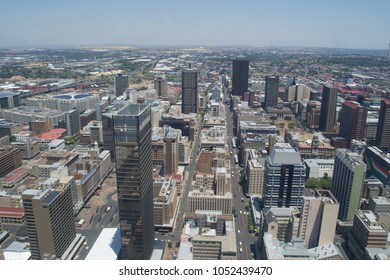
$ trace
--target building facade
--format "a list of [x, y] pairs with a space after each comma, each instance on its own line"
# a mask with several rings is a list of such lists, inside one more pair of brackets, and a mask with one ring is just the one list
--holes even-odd
[[324, 132], [327, 133], [333, 133], [335, 130], [336, 113], [337, 95], [337, 88], [332, 87], [325, 85], [323, 87], [321, 106], [320, 118], [319, 125], [319, 130]]
[[340, 119], [340, 135], [346, 139], [350, 142], [354, 139], [359, 140], [365, 140], [366, 125], [367, 113], [367, 108], [363, 107], [359, 103], [351, 101], [345, 101], [342, 106], [341, 114]]
[[304, 164], [301, 159], [299, 152], [288, 144], [284, 146], [275, 146], [271, 153], [271, 155], [267, 157], [266, 162], [265, 191], [265, 207], [297, 207], [301, 210], [302, 204], [302, 199], [306, 174], [306, 169]]
[[363, 156], [356, 153], [354, 153], [347, 149], [337, 149], [335, 155], [335, 161], [332, 184], [332, 192], [340, 204], [340, 208], [338, 216], [338, 219], [344, 221], [352, 221], [355, 212], [359, 207], [361, 192], [366, 172], [366, 165], [363, 161]]
[[268, 76], [266, 77], [265, 86], [265, 92], [264, 109], [276, 107], [276, 106], [278, 102], [278, 93], [279, 77], [277, 76]]
[[386, 152], [390, 152], [390, 99], [384, 98], [381, 102], [380, 110], [379, 115], [379, 119], [377, 128], [376, 141], [376, 146]]
[[198, 99], [198, 74], [196, 70], [192, 69], [186, 69], [188, 70], [183, 70], [182, 75], [182, 113], [185, 114], [193, 113], [197, 113], [198, 109], [197, 107]]
[[122, 243], [122, 259], [149, 259], [153, 250], [154, 244], [154, 226], [153, 203], [152, 165], [151, 152], [151, 119], [150, 106], [146, 104], [129, 104], [113, 115], [113, 129], [117, 185], [119, 214]]
[[232, 94], [236, 96], [241, 96], [243, 100], [244, 98], [244, 93], [248, 92], [249, 67], [249, 60], [243, 57], [236, 57], [238, 58], [233, 60], [233, 67], [232, 72], [233, 70], [232, 83]]
[[76, 236], [76, 232], [73, 211], [71, 189], [67, 187], [62, 189], [31, 190], [27, 190], [22, 193], [23, 207], [24, 205], [31, 255], [32, 259], [42, 259], [46, 255], [54, 256], [60, 259]]

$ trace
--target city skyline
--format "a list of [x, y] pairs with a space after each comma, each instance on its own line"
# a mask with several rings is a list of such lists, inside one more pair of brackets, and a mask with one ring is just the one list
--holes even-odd
[[353, 1], [314, 3], [305, 0], [293, 3], [283, 0], [276, 5], [263, 1], [248, 0], [243, 2], [230, 1], [216, 2], [197, 1], [193, 3], [174, 0], [164, 1], [108, 1], [102, 0], [77, 2], [73, 0], [52, 2], [48, 1], [32, 2], [22, 0], [3, 3], [3, 8], [0, 12], [0, 33], [1, 39], [0, 48], [15, 47], [54, 46], [111, 46], [116, 45], [145, 46], [171, 46], [175, 45], [190, 46], [276, 46], [387, 49], [390, 38], [390, 32], [384, 32], [386, 26], [390, 26], [390, 20], [386, 14], [390, 7], [390, 3], [376, 0], [368, 2], [364, 1]]

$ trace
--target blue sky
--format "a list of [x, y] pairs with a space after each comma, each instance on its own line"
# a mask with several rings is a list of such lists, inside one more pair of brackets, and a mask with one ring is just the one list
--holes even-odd
[[110, 0], [65, 0], [0, 0], [0, 47], [56, 45], [81, 46], [132, 45], [198, 45], [205, 46], [228, 45], [271, 46], [299, 46], [386, 49], [390, 41], [390, 0], [372, 0], [368, 1], [358, 0], [326, 0], [321, 1], [295, 0], [224, 0], [159, 0]]

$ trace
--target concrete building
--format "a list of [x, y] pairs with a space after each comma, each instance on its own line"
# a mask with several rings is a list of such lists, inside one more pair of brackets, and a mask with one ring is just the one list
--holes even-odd
[[337, 217], [339, 209], [339, 204], [330, 191], [326, 190], [315, 190], [315, 196], [303, 196], [303, 204], [300, 224], [299, 235], [306, 243], [307, 248], [311, 248], [332, 243], [334, 239], [337, 221]]
[[122, 259], [149, 259], [152, 253], [154, 245], [154, 225], [153, 202], [152, 164], [151, 151], [151, 119], [150, 106], [146, 104], [128, 104], [112, 116], [112, 122], [115, 152], [117, 186], [118, 192], [118, 203], [120, 224], [122, 243]]
[[165, 77], [166, 76], [156, 76], [154, 80], [154, 89], [155, 89], [158, 96], [161, 97], [165, 98], [168, 97], [167, 88], [167, 81]]
[[26, 215], [26, 219], [31, 255], [32, 259], [42, 259], [48, 254], [57, 258], [61, 258], [67, 249], [76, 237], [76, 233], [73, 212], [71, 192], [70, 188], [62, 189], [30, 190], [23, 191], [22, 195], [23, 203]]
[[65, 114], [65, 119], [64, 124], [58, 126], [62, 127], [60, 128], [65, 128], [68, 136], [75, 136], [79, 134], [81, 129], [80, 120], [80, 114], [78, 110], [76, 109], [72, 109], [74, 110], [67, 111]]
[[215, 180], [214, 178], [215, 186], [215, 194], [218, 195], [224, 195], [228, 193], [231, 193], [231, 186], [230, 173], [228, 173], [226, 168], [224, 167], [217, 167], [215, 170]]
[[181, 237], [180, 250], [178, 258], [180, 260], [233, 260], [237, 259], [237, 245], [234, 223], [234, 218], [232, 214], [226, 215], [222, 214], [221, 211], [197, 211], [194, 213], [186, 213], [185, 218], [185, 224], [182, 236]]
[[122, 95], [129, 86], [129, 78], [127, 75], [119, 74], [115, 76], [114, 77], [114, 84], [115, 94], [117, 97]]
[[333, 175], [334, 163], [334, 159], [305, 159], [304, 162], [306, 166], [306, 172], [307, 178], [324, 178], [326, 172], [327, 176], [332, 177]]
[[390, 152], [390, 99], [384, 98], [381, 102], [380, 110], [379, 115], [379, 119], [376, 137], [376, 141], [375, 145], [381, 149], [386, 152]]
[[48, 131], [53, 128], [52, 123], [48, 120], [34, 120], [30, 122], [30, 131], [36, 135], [40, 135]]
[[196, 70], [192, 69], [186, 69], [188, 70], [183, 70], [182, 75], [182, 114], [197, 113], [198, 111], [198, 73]]
[[357, 210], [354, 216], [353, 224], [352, 229], [350, 233], [348, 243], [349, 247], [357, 259], [369, 259], [366, 252], [366, 248], [386, 248], [388, 243], [387, 241], [388, 237], [388, 229], [383, 228], [382, 223], [378, 221], [376, 215], [371, 211]]
[[290, 242], [286, 242], [278, 240], [270, 234], [265, 234], [263, 238], [261, 249], [261, 258], [265, 260], [310, 260], [315, 259], [315, 255], [306, 248], [302, 239], [296, 238]]
[[256, 159], [251, 159], [253, 160], [248, 160], [248, 165], [247, 163], [246, 167], [247, 185], [248, 193], [252, 195], [256, 195], [261, 197], [263, 196], [264, 188], [264, 184], [265, 168], [264, 164], [262, 164]]
[[352, 221], [354, 216], [355, 211], [359, 208], [359, 206], [363, 182], [365, 178], [367, 165], [363, 161], [363, 156], [356, 153], [352, 153], [349, 149], [336, 149], [335, 161], [332, 185], [332, 192], [340, 204], [340, 208], [338, 218], [343, 221]]
[[300, 102], [304, 100], [308, 100], [310, 97], [310, 88], [302, 84], [297, 84], [299, 85], [292, 85], [288, 87], [288, 96], [287, 100], [291, 102], [293, 101], [298, 102]]
[[76, 109], [80, 112], [83, 112], [89, 109], [95, 109], [96, 104], [100, 103], [100, 99], [99, 95], [95, 94], [79, 93], [74, 92], [72, 93], [60, 94], [58, 95], [47, 97], [47, 103], [46, 107], [52, 109], [56, 109], [60, 111], [64, 112]]
[[174, 221], [174, 217], [177, 204], [177, 188], [176, 181], [169, 177], [163, 180], [156, 181], [153, 183], [154, 199], [154, 224], [156, 229], [161, 230], [167, 230], [171, 231], [173, 227]]
[[263, 227], [263, 232], [271, 235], [275, 238], [281, 241], [290, 242], [294, 238], [298, 237], [299, 232], [300, 216], [300, 212], [297, 207], [288, 207], [286, 208], [272, 207], [263, 209], [265, 219]]
[[23, 159], [30, 159], [34, 157], [40, 153], [40, 149], [38, 141], [34, 140], [28, 140], [30, 141], [18, 142], [12, 142], [11, 146], [12, 145], [15, 148], [20, 150]]
[[300, 210], [302, 206], [302, 199], [304, 188], [304, 183], [306, 176], [306, 169], [304, 164], [301, 159], [300, 154], [297, 149], [292, 148], [289, 144], [277, 144], [267, 158], [266, 161], [265, 192], [265, 207], [298, 207]]
[[4, 93], [0, 93], [0, 109], [7, 109], [16, 107], [20, 106], [20, 93], [8, 92], [2, 92]]
[[242, 97], [243, 100], [244, 98], [244, 93], [248, 92], [249, 67], [249, 60], [242, 56], [240, 56], [233, 60], [232, 69], [232, 95]]
[[202, 189], [195, 189], [189, 192], [188, 196], [187, 207], [187, 211], [194, 212], [198, 210], [210, 211], [222, 211], [223, 214], [232, 214], [232, 200], [233, 196], [232, 193], [227, 193], [224, 195], [215, 195], [214, 190], [207, 190], [200, 188]]
[[367, 113], [367, 108], [360, 105], [359, 103], [351, 101], [345, 101], [342, 106], [340, 118], [340, 136], [344, 137], [350, 143], [353, 139], [358, 140], [364, 140], [365, 138], [366, 127]]
[[323, 87], [321, 106], [321, 109], [319, 126], [319, 130], [320, 130], [325, 133], [334, 133], [335, 129], [336, 119], [336, 112], [337, 94], [338, 96], [337, 88], [332, 87], [325, 85]]
[[3, 177], [9, 173], [22, 165], [22, 155], [21, 151], [11, 146], [0, 146], [0, 177]]

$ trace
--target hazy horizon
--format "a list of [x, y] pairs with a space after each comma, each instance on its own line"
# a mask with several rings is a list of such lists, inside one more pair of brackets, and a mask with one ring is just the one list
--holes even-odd
[[342, 48], [361, 49], [387, 49], [390, 41], [390, 18], [387, 14], [390, 9], [390, 2], [377, 0], [337, 1], [333, 0], [317, 2], [306, 0], [297, 1], [281, 0], [276, 3], [270, 1], [254, 0], [235, 1], [231, 0], [219, 1], [208, 1], [204, 0], [194, 1], [167, 0], [163, 1], [152, 0], [138, 1], [115, 0], [55, 1], [43, 0], [39, 1], [18, 0], [3, 2], [0, 14], [0, 48], [17, 48], [61, 46], [70, 47], [113, 47], [117, 46], [152, 47], [156, 46], [161, 47], [253, 47], [257, 46], [272, 47]]

